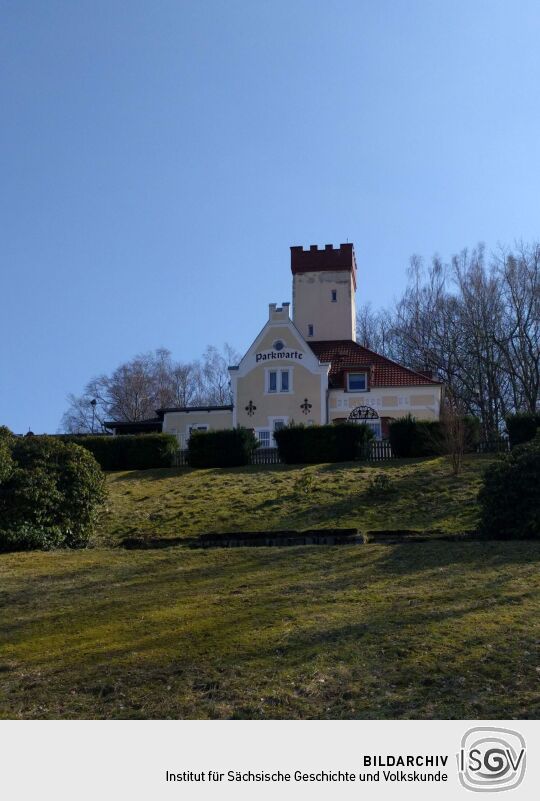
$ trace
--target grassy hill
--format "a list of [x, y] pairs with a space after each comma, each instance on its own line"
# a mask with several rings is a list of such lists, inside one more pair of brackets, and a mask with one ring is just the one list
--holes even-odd
[[[114, 546], [125, 536], [178, 538], [211, 531], [256, 530], [315, 527], [410, 528], [459, 532], [476, 526], [476, 494], [487, 458], [468, 457], [462, 476], [455, 479], [444, 459], [392, 462], [370, 466], [353, 464], [198, 471], [160, 470], [109, 475], [110, 500], [92, 549], [84, 551], [0, 555], [0, 718], [535, 718], [540, 716], [537, 654], [540, 641], [540, 542], [430, 541], [424, 543], [191, 550], [180, 545], [160, 550], [128, 551]], [[373, 489], [376, 476], [388, 476], [389, 486]]]
[[[125, 536], [152, 537], [186, 537], [206, 532], [292, 529], [334, 527], [356, 527], [361, 529], [412, 528], [457, 532], [475, 528], [477, 520], [476, 497], [484, 468], [491, 457], [469, 456], [465, 461], [463, 473], [457, 478], [452, 477], [447, 459], [399, 460], [368, 465], [356, 463], [329, 464], [304, 467], [275, 466], [238, 468], [223, 470], [160, 470], [114, 473], [109, 475], [110, 501], [95, 541], [101, 544], [113, 544]], [[389, 488], [380, 490], [373, 489], [374, 478], [382, 475], [388, 478]]]

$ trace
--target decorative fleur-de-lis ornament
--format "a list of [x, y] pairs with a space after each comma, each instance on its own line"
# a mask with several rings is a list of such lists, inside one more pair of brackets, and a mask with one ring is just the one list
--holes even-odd
[[257, 408], [253, 403], [251, 399], [248, 404], [245, 408], [246, 411], [249, 416], [253, 416]]
[[313, 405], [309, 403], [307, 398], [305, 398], [303, 403], [299, 405], [303, 412], [303, 414], [307, 415], [310, 411]]

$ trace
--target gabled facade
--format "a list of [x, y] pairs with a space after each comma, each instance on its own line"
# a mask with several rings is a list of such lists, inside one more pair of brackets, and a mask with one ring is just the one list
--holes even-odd
[[308, 345], [290, 318], [288, 302], [279, 307], [275, 304], [270, 304], [268, 321], [250, 347], [238, 366], [229, 368], [233, 398], [233, 425], [254, 429], [263, 446], [273, 447], [273, 431], [292, 422], [304, 422], [310, 424], [326, 422], [328, 379], [331, 364], [321, 362]]
[[330, 244], [321, 249], [314, 245], [305, 251], [302, 247], [291, 247], [291, 270], [293, 278], [293, 314], [291, 319], [289, 303], [269, 305], [268, 319], [239, 364], [229, 368], [233, 406], [162, 409], [157, 412], [163, 431], [176, 434], [181, 448], [185, 448], [192, 430], [214, 430], [240, 426], [253, 429], [263, 447], [275, 447], [273, 431], [292, 422], [310, 425], [354, 421], [370, 425], [379, 439], [387, 437], [389, 421], [409, 413], [418, 419], [433, 420], [439, 419], [442, 385], [430, 375], [405, 367], [356, 343], [356, 302], [357, 265], [353, 245], [348, 243], [335, 248]]

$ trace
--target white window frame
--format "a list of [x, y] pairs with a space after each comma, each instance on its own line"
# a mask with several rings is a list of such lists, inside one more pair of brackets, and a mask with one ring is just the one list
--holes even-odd
[[[358, 371], [356, 372], [347, 373], [347, 391], [350, 392], [359, 393], [364, 392], [368, 392], [368, 375], [366, 371]], [[365, 389], [356, 389], [350, 387], [350, 379], [351, 375], [364, 375], [365, 379]]]
[[[292, 367], [289, 366], [285, 367], [277, 367], [265, 368], [265, 395], [293, 394], [293, 381], [294, 371]], [[288, 373], [288, 380], [289, 386], [288, 390], [282, 390], [282, 379], [281, 375], [284, 371]], [[276, 373], [276, 390], [270, 390], [270, 373]]]
[[[268, 428], [257, 428], [255, 432], [261, 448], [268, 448], [272, 447], [272, 441], [273, 439], [271, 430]], [[262, 434], [267, 435], [267, 444], [263, 444], [261, 437]]]

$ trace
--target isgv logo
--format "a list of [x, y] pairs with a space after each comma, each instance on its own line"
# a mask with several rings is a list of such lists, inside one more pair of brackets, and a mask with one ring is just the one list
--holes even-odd
[[518, 732], [508, 729], [492, 727], [476, 727], [468, 730], [462, 738], [460, 751], [457, 755], [459, 778], [462, 785], [469, 790], [479, 792], [493, 792], [509, 790], [518, 786], [523, 781], [526, 765], [526, 746], [524, 738]]

